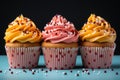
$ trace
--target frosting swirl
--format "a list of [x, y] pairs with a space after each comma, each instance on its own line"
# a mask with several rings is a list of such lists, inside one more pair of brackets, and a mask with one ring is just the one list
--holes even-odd
[[79, 35], [77, 30], [75, 28], [73, 24], [68, 21], [60, 15], [56, 15], [52, 18], [51, 22], [50, 22], [47, 24], [46, 25], [44, 28], [45, 31], [42, 31], [42, 33], [44, 41], [50, 41], [52, 43], [57, 43], [62, 42], [66, 43], [77, 42], [78, 40]]
[[37, 27], [36, 29], [36, 24], [35, 26], [34, 22], [32, 22], [29, 18], [25, 17], [22, 15], [21, 15], [17, 17], [14, 21], [9, 24], [7, 30], [6, 28], [5, 37], [4, 38], [6, 42], [11, 42], [9, 43], [18, 42], [22, 43], [29, 42], [31, 43], [40, 42], [41, 38], [41, 33]]
[[96, 14], [91, 14], [89, 18], [88, 19], [87, 24], [86, 22], [82, 28], [83, 29], [79, 31], [80, 37], [82, 41], [95, 42], [114, 42], [116, 39], [116, 32], [112, 27], [111, 29], [111, 25], [105, 20], [99, 16], [94, 15]]

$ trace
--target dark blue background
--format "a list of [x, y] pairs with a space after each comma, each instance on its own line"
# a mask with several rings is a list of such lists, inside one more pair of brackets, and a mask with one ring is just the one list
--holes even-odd
[[77, 29], [79, 30], [87, 20], [91, 13], [95, 13], [95, 14], [100, 16], [106, 19], [116, 31], [117, 33], [117, 41], [116, 39], [117, 46], [115, 52], [115, 54], [120, 54], [119, 52], [120, 50], [120, 33], [119, 35], [120, 29], [119, 30], [120, 24], [120, 8], [118, 0], [72, 0], [74, 1], [70, 0], [69, 1], [65, 0], [43, 0], [45, 1], [39, 0], [19, 0], [21, 1], [13, 0], [14, 1], [10, 0], [8, 1], [2, 0], [4, 1], [0, 2], [0, 55], [2, 54], [6, 54], [5, 51], [4, 47], [5, 43], [4, 39], [3, 39], [5, 31], [8, 26], [7, 25], [11, 22], [18, 16], [21, 14], [22, 14], [27, 17], [34, 21], [37, 26], [40, 30], [43, 30], [43, 28], [46, 24], [46, 23], [50, 21], [53, 16], [57, 14], [60, 14], [66, 18], [70, 21], [73, 22]]

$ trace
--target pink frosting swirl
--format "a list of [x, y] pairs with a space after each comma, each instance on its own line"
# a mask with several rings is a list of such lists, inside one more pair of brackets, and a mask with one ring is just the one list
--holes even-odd
[[77, 30], [75, 28], [73, 24], [68, 21], [60, 15], [56, 15], [52, 18], [51, 22], [50, 22], [47, 24], [46, 25], [44, 28], [44, 31], [42, 31], [42, 34], [44, 41], [50, 41], [52, 43], [57, 43], [61, 42], [68, 43], [77, 42], [78, 40], [79, 35]]

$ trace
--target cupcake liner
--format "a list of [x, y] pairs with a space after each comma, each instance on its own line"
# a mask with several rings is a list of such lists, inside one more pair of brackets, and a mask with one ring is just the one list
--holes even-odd
[[49, 69], [61, 69], [59, 70], [64, 69], [70, 69], [74, 67], [76, 63], [76, 57], [78, 52], [78, 48], [47, 48], [43, 47], [42, 49], [44, 54], [45, 64], [46, 62], [46, 67]]
[[97, 69], [102, 68], [110, 68], [110, 67], [112, 63], [112, 58], [114, 54], [115, 46], [113, 47], [87, 47], [81, 46], [80, 49], [82, 60], [83, 66], [86, 68], [99, 68]]
[[40, 53], [40, 47], [19, 47], [15, 48], [11, 47], [5, 47], [8, 59], [8, 61], [10, 68], [32, 68], [37, 66], [38, 64], [39, 57]]

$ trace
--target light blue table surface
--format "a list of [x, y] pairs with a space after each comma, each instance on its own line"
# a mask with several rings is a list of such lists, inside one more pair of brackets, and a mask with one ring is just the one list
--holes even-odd
[[35, 68], [31, 70], [27, 69], [9, 69], [8, 61], [6, 56], [1, 55], [0, 58], [0, 80], [120, 80], [120, 54], [119, 56], [117, 55], [114, 56], [112, 61], [112, 65], [110, 69], [93, 69], [95, 70], [89, 69], [84, 69], [86, 68], [82, 67], [81, 56], [77, 56], [77, 59], [75, 68], [70, 70], [53, 70], [51, 71], [45, 67], [44, 61], [44, 57], [40, 55], [39, 64], [38, 68]]

